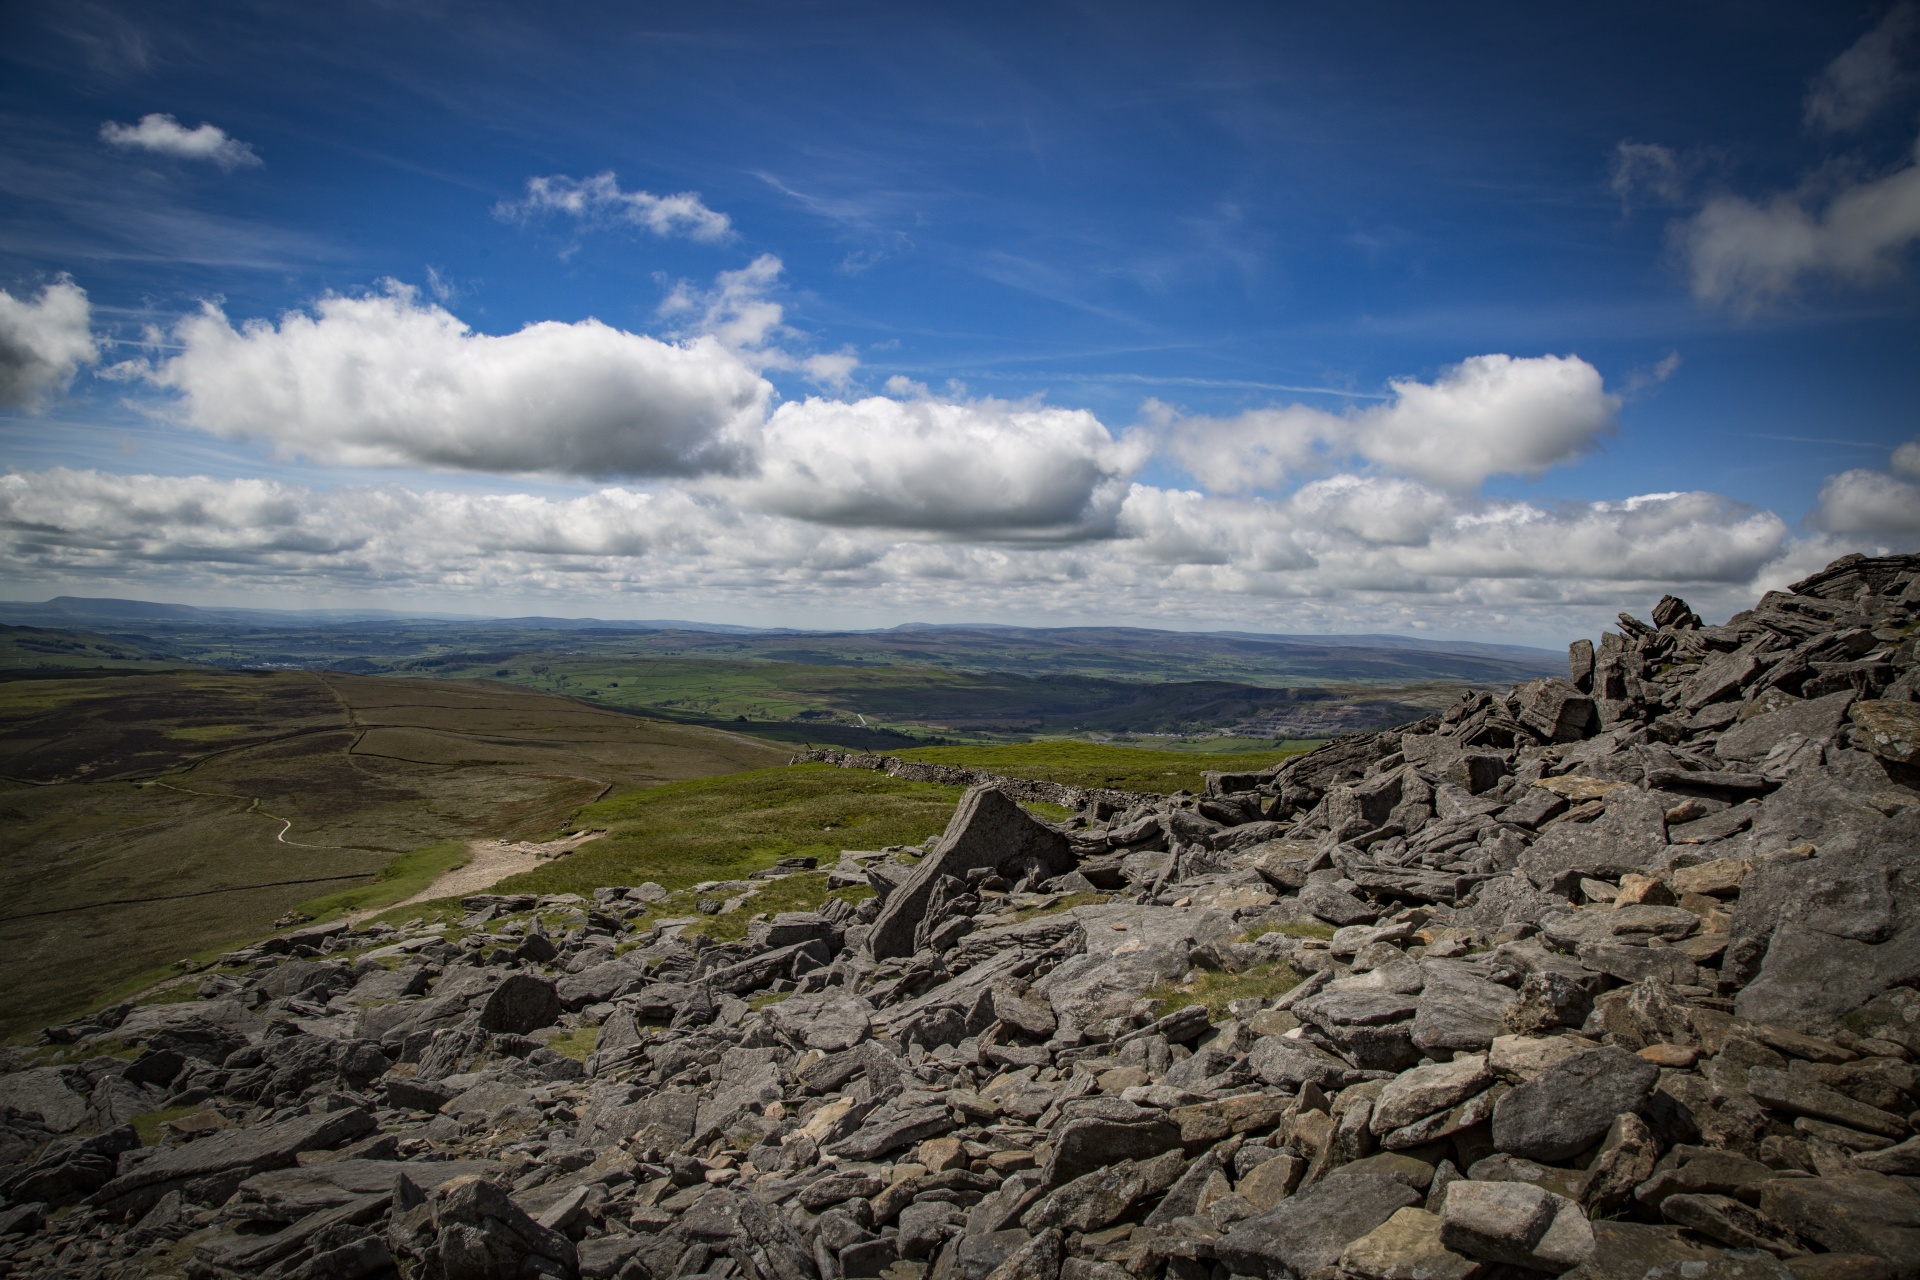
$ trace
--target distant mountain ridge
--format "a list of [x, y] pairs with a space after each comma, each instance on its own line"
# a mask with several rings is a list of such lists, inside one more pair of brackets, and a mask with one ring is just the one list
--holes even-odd
[[365, 622], [537, 630], [614, 630], [640, 632], [686, 632], [759, 637], [872, 637], [938, 635], [948, 639], [971, 634], [1002, 641], [1012, 638], [1058, 646], [1086, 643], [1177, 651], [1201, 640], [1241, 642], [1263, 647], [1392, 649], [1493, 659], [1558, 669], [1564, 658], [1557, 651], [1535, 647], [1467, 641], [1437, 640], [1383, 633], [1320, 634], [1231, 631], [1182, 631], [1137, 627], [1077, 627], [1041, 628], [989, 623], [903, 623], [887, 628], [846, 630], [754, 627], [673, 619], [628, 620], [530, 615], [516, 617], [368, 609], [285, 610], [181, 605], [130, 599], [59, 596], [42, 602], [0, 601], [0, 620], [27, 625], [57, 625], [81, 622], [220, 624], [247, 624], [272, 628], [345, 626]]

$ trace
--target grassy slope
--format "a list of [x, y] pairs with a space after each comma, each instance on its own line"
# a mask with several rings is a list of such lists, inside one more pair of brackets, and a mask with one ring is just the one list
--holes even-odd
[[786, 857], [815, 856], [830, 864], [842, 849], [877, 849], [896, 844], [917, 843], [943, 830], [959, 797], [960, 789], [905, 782], [876, 772], [837, 769], [823, 765], [801, 765], [677, 783], [615, 797], [586, 807], [574, 819], [579, 828], [605, 827], [609, 834], [548, 865], [502, 882], [502, 891], [590, 893], [596, 886], [654, 881], [674, 890], [705, 880], [737, 878]]
[[744, 737], [662, 724], [507, 687], [317, 675], [198, 671], [0, 683], [0, 842], [0, 946], [15, 962], [0, 1010], [0, 1036], [28, 1031], [134, 984], [164, 964], [268, 932], [280, 914], [320, 897], [329, 908], [380, 905], [416, 892], [463, 855], [466, 839], [549, 837], [595, 796], [784, 761], [785, 750]]
[[[943, 830], [959, 795], [959, 789], [904, 782], [876, 772], [803, 765], [684, 782], [615, 797], [584, 808], [574, 820], [577, 828], [605, 827], [609, 834], [552, 863], [502, 883], [502, 891], [590, 893], [596, 887], [653, 880], [674, 891], [701, 881], [737, 878], [786, 857], [815, 856], [830, 864], [841, 849], [872, 849], [920, 841]], [[1201, 770], [1258, 768], [1294, 753], [1208, 755], [1154, 751], [1069, 741], [990, 747], [932, 748], [904, 753], [906, 757], [989, 769], [1004, 775], [1161, 793], [1202, 789]]]
[[1168, 794], [1182, 789], [1196, 793], [1204, 791], [1203, 771], [1256, 770], [1312, 747], [1313, 743], [1299, 743], [1277, 750], [1213, 754], [1152, 750], [1067, 740], [996, 746], [923, 748], [901, 752], [902, 758], [991, 770], [1002, 775], [1057, 782], [1070, 785]]

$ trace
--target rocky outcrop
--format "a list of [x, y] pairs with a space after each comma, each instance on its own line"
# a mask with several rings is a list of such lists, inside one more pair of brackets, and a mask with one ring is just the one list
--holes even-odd
[[[114, 1008], [54, 1029], [0, 1081], [0, 1264], [17, 1276], [363, 1277], [674, 1277], [1117, 1280], [1125, 1276], [1471, 1280], [1484, 1275], [1920, 1276], [1920, 795], [1914, 761], [1920, 559], [1852, 557], [1716, 627], [1673, 598], [1570, 656], [1568, 677], [1464, 698], [1444, 716], [1339, 741], [1270, 769], [1209, 775], [1206, 795], [1146, 796], [931, 771], [974, 788], [931, 848], [845, 853], [827, 881], [875, 895], [753, 920], [744, 941], [718, 944], [661, 910], [657, 884], [574, 897], [475, 896], [459, 925], [332, 927], [248, 948], [187, 1003]], [[755, 890], [811, 867], [791, 862], [694, 892], [704, 911], [751, 913]], [[834, 755], [829, 762], [917, 775], [936, 766]], [[1041, 823], [1016, 800], [1070, 804], [1072, 821]], [[153, 1146], [127, 1121], [170, 1116]]]

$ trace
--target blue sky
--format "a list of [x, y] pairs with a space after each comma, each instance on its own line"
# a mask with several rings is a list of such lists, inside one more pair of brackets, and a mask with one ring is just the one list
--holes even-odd
[[1920, 237], [1920, 20], [1913, 5], [1343, 6], [456, 5], [66, 4], [0, 10], [0, 591], [27, 599], [62, 592], [220, 603], [454, 608], [827, 626], [966, 619], [1565, 639], [1673, 588], [1720, 615], [1840, 553], [1920, 543], [1920, 311], [1912, 244]]

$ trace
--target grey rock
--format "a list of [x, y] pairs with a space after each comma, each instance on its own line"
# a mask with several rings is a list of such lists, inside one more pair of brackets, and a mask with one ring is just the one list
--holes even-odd
[[1278, 1207], [1235, 1224], [1214, 1246], [1218, 1258], [1235, 1275], [1281, 1280], [1307, 1276], [1335, 1263], [1349, 1245], [1385, 1223], [1397, 1210], [1419, 1204], [1421, 1191], [1387, 1174], [1349, 1165], [1282, 1202]]
[[1412, 1028], [1412, 1043], [1429, 1054], [1456, 1051], [1482, 1051], [1507, 1030], [1505, 1019], [1518, 998], [1513, 990], [1490, 981], [1457, 962], [1429, 961], [1422, 966], [1425, 978]]
[[875, 1113], [852, 1135], [828, 1147], [829, 1153], [847, 1160], [873, 1160], [906, 1146], [946, 1132], [956, 1126], [946, 1106], [914, 1108], [889, 1114]]
[[870, 1037], [874, 1008], [866, 999], [843, 988], [831, 988], [824, 992], [794, 996], [773, 1006], [769, 1013], [774, 1026], [784, 1034], [810, 1048], [832, 1053], [850, 1049]]
[[1798, 734], [1816, 743], [1832, 740], [1846, 722], [1847, 713], [1856, 696], [1851, 690], [1791, 704], [1778, 710], [1761, 714], [1737, 724], [1723, 734], [1714, 750], [1721, 760], [1752, 761], [1762, 759], [1790, 735]]
[[631, 964], [619, 959], [611, 959], [559, 980], [555, 992], [565, 1009], [576, 1011], [589, 1005], [610, 1002], [639, 990], [646, 984], [646, 976]]
[[1159, 1112], [1116, 1102], [1107, 1111], [1113, 1118], [1090, 1116], [1069, 1120], [1054, 1131], [1054, 1148], [1043, 1173], [1043, 1185], [1053, 1188], [1093, 1171], [1126, 1160], [1144, 1160], [1181, 1146], [1180, 1131]]
[[896, 1246], [901, 1257], [910, 1259], [928, 1257], [944, 1240], [948, 1233], [947, 1228], [964, 1213], [958, 1206], [940, 1201], [909, 1203], [899, 1214]]
[[143, 1213], [168, 1192], [194, 1182], [228, 1178], [235, 1187], [248, 1176], [292, 1164], [301, 1151], [326, 1149], [369, 1133], [376, 1127], [371, 1114], [356, 1108], [326, 1113], [301, 1116], [274, 1124], [217, 1132], [180, 1147], [168, 1149], [144, 1161], [109, 1182], [91, 1197], [90, 1203], [116, 1213]]
[[1543, 889], [1583, 876], [1617, 880], [1623, 873], [1643, 871], [1661, 864], [1668, 846], [1663, 804], [1647, 792], [1631, 786], [1614, 788], [1605, 795], [1605, 812], [1591, 823], [1562, 822], [1551, 827], [1520, 857], [1520, 868], [1533, 884]]
[[1141, 1201], [1164, 1194], [1177, 1181], [1186, 1163], [1176, 1149], [1151, 1159], [1140, 1161], [1130, 1160], [1089, 1172], [1056, 1188], [1024, 1214], [1020, 1223], [1031, 1232], [1053, 1227], [1080, 1232], [1097, 1231], [1129, 1214]]
[[1495, 1149], [1522, 1157], [1549, 1162], [1571, 1158], [1601, 1140], [1618, 1115], [1639, 1109], [1659, 1082], [1659, 1070], [1652, 1062], [1616, 1048], [1601, 1046], [1564, 1058], [1507, 1094], [1497, 1103], [1491, 1124]]
[[1905, 1119], [1785, 1071], [1756, 1066], [1747, 1072], [1747, 1091], [1755, 1100], [1768, 1107], [1794, 1115], [1805, 1116], [1896, 1139], [1905, 1138], [1910, 1131]]
[[40, 1116], [48, 1128], [55, 1133], [70, 1132], [88, 1119], [88, 1088], [84, 1074], [74, 1068], [44, 1067], [0, 1076], [0, 1105]]
[[454, 1179], [440, 1188], [431, 1202], [435, 1232], [431, 1243], [422, 1252], [420, 1263], [427, 1275], [491, 1280], [495, 1277], [523, 1276], [572, 1277], [579, 1273], [575, 1246], [566, 1237], [539, 1225], [512, 1201], [505, 1188], [489, 1180], [472, 1176]]
[[524, 973], [511, 974], [494, 989], [481, 1008], [479, 1025], [488, 1031], [523, 1035], [554, 1024], [566, 1010], [551, 980]]
[[1267, 1036], [1261, 1038], [1249, 1054], [1249, 1066], [1265, 1083], [1280, 1088], [1297, 1089], [1303, 1084], [1312, 1083], [1325, 1090], [1336, 1091], [1345, 1085], [1354, 1072], [1345, 1062], [1301, 1039], [1290, 1039], [1284, 1036]]
[[1061, 1273], [1064, 1250], [1064, 1240], [1060, 1231], [1051, 1228], [1035, 1236], [1011, 1254], [989, 1274], [988, 1280], [1057, 1280]]
[[1299, 904], [1315, 917], [1338, 926], [1370, 923], [1382, 914], [1380, 910], [1337, 885], [1338, 876], [1330, 872], [1315, 872], [1308, 876], [1308, 882], [1299, 895]]
[[1453, 1061], [1412, 1069], [1387, 1082], [1375, 1101], [1369, 1123], [1374, 1135], [1382, 1135], [1438, 1112], [1444, 1111], [1487, 1089], [1494, 1081], [1485, 1056], [1473, 1055]]
[[1800, 1241], [1789, 1231], [1749, 1206], [1725, 1195], [1688, 1193], [1670, 1196], [1661, 1202], [1661, 1213], [1666, 1220], [1687, 1228], [1730, 1248], [1765, 1249], [1781, 1256], [1796, 1256], [1806, 1252]]
[[1920, 1274], [1920, 1194], [1898, 1179], [1863, 1171], [1836, 1177], [1770, 1180], [1761, 1186], [1759, 1211], [1798, 1237], [1832, 1253], [1866, 1254], [1888, 1259], [1903, 1278]]

